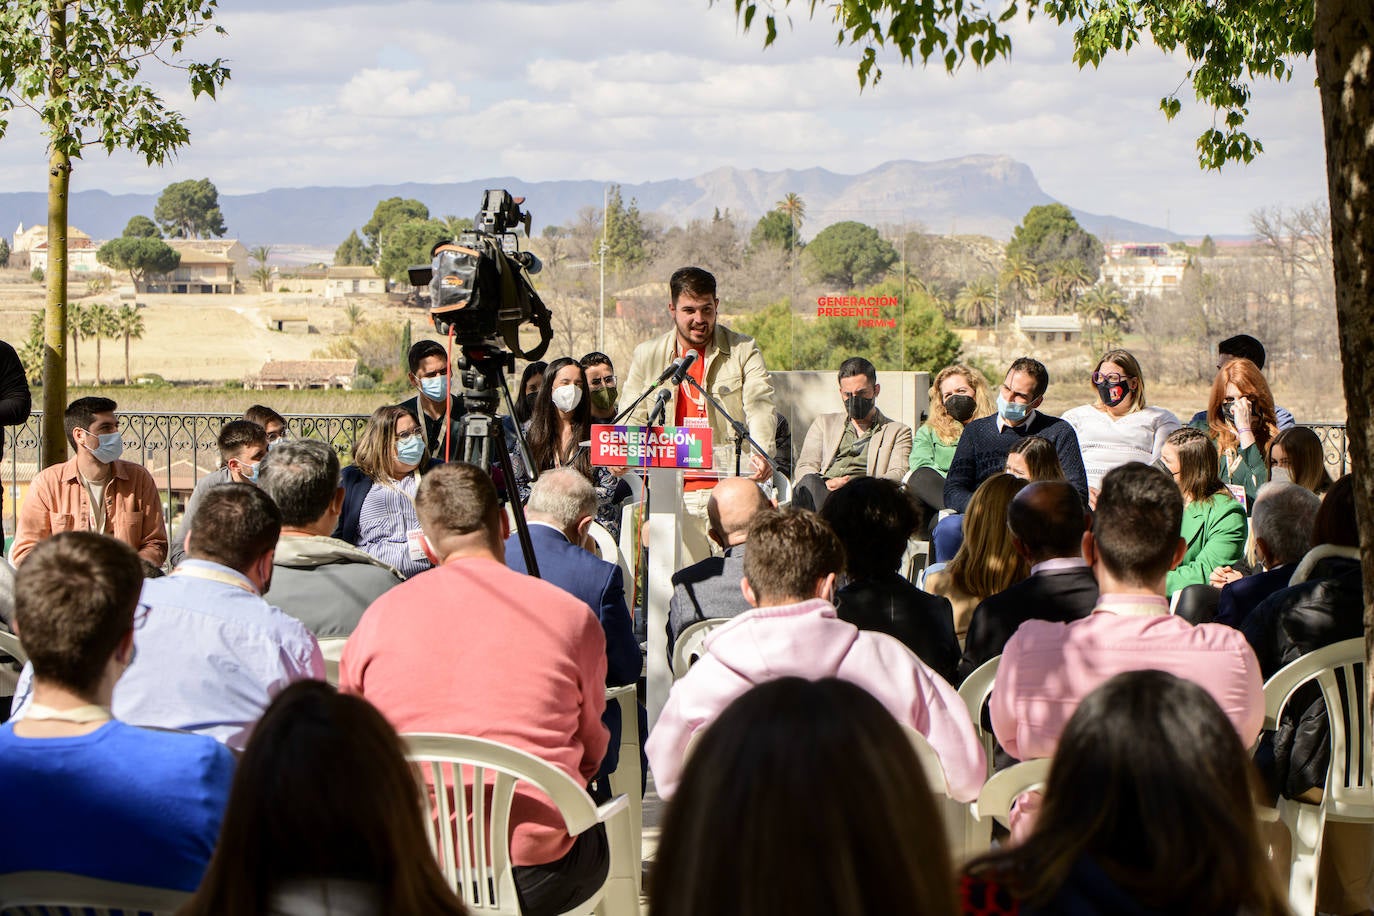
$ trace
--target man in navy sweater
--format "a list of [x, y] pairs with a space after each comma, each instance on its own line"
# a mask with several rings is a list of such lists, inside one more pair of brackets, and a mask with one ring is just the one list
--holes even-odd
[[1072, 427], [1062, 419], [1037, 411], [1050, 382], [1048, 372], [1043, 363], [1023, 356], [1012, 363], [1000, 388], [997, 399], [998, 411], [995, 415], [971, 421], [965, 426], [946, 478], [944, 497], [946, 507], [962, 513], [979, 484], [988, 477], [1004, 471], [1008, 453], [1015, 444], [1029, 436], [1038, 436], [1047, 439], [1054, 445], [1066, 478], [1079, 492], [1084, 504], [1088, 504], [1088, 489], [1078, 439]]

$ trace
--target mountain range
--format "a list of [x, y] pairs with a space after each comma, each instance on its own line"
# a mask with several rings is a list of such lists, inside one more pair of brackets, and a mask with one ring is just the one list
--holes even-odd
[[[944, 234], [981, 234], [1007, 240], [1029, 207], [1056, 202], [1040, 188], [1029, 166], [1003, 155], [976, 155], [934, 162], [890, 161], [860, 174], [846, 175], [819, 168], [777, 171], [723, 167], [692, 178], [625, 184], [620, 188], [624, 201], [635, 200], [642, 212], [658, 214], [671, 226], [729, 211], [746, 229], [790, 193], [799, 193], [805, 204], [804, 239], [837, 221], [856, 220], [873, 225], [921, 225], [926, 231]], [[394, 196], [419, 199], [437, 216], [472, 216], [480, 205], [484, 188], [505, 188], [526, 199], [536, 235], [544, 226], [570, 223], [582, 207], [602, 207], [604, 183], [589, 180], [524, 182], [512, 176], [471, 181], [439, 184], [403, 183], [353, 187], [278, 188], [249, 194], [220, 194], [220, 202], [229, 234], [247, 244], [333, 248], [369, 219], [377, 201]], [[119, 236], [130, 216], [152, 215], [158, 194], [113, 194], [99, 190], [75, 190], [70, 199], [69, 223], [98, 240]], [[1105, 241], [1167, 242], [1181, 238], [1168, 230], [1070, 206], [1081, 224]], [[47, 202], [43, 192], [0, 192], [0, 232], [46, 220]]]

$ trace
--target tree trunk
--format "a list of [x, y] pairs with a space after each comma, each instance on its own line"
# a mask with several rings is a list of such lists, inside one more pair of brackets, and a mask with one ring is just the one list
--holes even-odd
[[[1347, 432], [1355, 480], [1364, 582], [1366, 655], [1374, 644], [1374, 478], [1374, 372], [1369, 371], [1369, 354], [1374, 351], [1374, 140], [1374, 6], [1366, 0], [1317, 0], [1314, 25], [1315, 53], [1323, 114], [1332, 229], [1334, 274], [1344, 388], [1347, 407]], [[1367, 679], [1374, 666], [1366, 665]]]
[[130, 335], [127, 331], [124, 335], [125, 377], [125, 385], [132, 385], [130, 369]]
[[[76, 385], [80, 387], [79, 351], [78, 340], [79, 336], [79, 332], [74, 326], [70, 326], [70, 330], [72, 345], [72, 369]], [[65, 403], [62, 408], [65, 410]], [[64, 307], [64, 316], [65, 314], [65, 304]]]
[[102, 340], [102, 334], [98, 331], [95, 337], [96, 352], [95, 373], [95, 383], [97, 387], [103, 384], [101, 376]]
[[[51, 153], [48, 189], [48, 235], [49, 255], [46, 275], [47, 285], [44, 328], [43, 405], [41, 463], [44, 467], [65, 461], [67, 457], [67, 445], [64, 427], [64, 416], [66, 405], [67, 262], [68, 258], [68, 196], [71, 165], [67, 154], [54, 148]], [[64, 6], [55, 4], [51, 11], [49, 27], [51, 48], [66, 47], [66, 15]], [[50, 81], [51, 99], [66, 98], [65, 74], [54, 68]]]

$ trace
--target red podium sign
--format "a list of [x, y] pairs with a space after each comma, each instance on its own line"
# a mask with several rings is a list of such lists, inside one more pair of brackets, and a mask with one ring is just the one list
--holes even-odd
[[591, 426], [591, 463], [596, 466], [644, 468], [653, 467], [700, 470], [712, 468], [712, 431], [707, 427], [657, 427], [602, 425]]

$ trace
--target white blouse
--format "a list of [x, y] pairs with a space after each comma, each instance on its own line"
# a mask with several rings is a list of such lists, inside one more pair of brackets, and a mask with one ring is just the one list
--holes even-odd
[[1061, 417], [1074, 428], [1078, 438], [1089, 488], [1100, 488], [1103, 476], [1112, 469], [1132, 461], [1151, 463], [1158, 459], [1168, 436], [1182, 425], [1174, 413], [1159, 407], [1146, 407], [1116, 418], [1092, 403], [1067, 410]]

